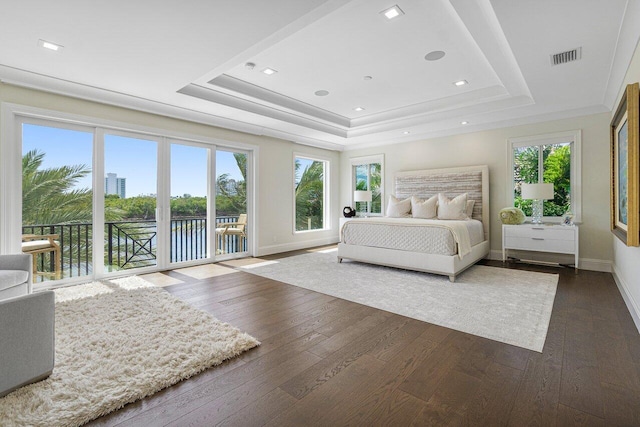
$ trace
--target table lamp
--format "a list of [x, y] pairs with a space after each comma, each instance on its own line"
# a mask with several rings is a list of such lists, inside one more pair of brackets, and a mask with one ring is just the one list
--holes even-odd
[[[364, 202], [368, 203], [372, 201], [372, 193], [373, 192], [369, 191], [356, 190], [355, 192], [354, 190], [354, 202]], [[368, 211], [368, 205], [365, 205], [366, 207], [364, 211], [366, 214]]]
[[523, 184], [522, 185], [522, 199], [529, 200], [533, 200], [532, 205], [532, 224], [541, 224], [543, 215], [543, 201], [553, 199], [554, 197], [554, 187], [552, 183]]

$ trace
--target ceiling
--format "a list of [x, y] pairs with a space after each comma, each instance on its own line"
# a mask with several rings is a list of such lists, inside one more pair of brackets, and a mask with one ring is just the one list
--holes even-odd
[[[640, 35], [640, 0], [288, 0], [200, 1], [62, 0], [23, 0], [4, 5], [0, 21], [0, 81], [191, 120], [337, 150], [392, 143], [609, 111], [613, 108]], [[551, 55], [578, 48], [579, 60], [552, 66]], [[381, 12], [396, 4], [405, 13], [389, 21]], [[39, 39], [64, 46], [57, 53], [39, 46]], [[435, 52], [445, 52], [441, 59], [427, 61]], [[265, 67], [278, 71], [271, 75], [263, 73]], [[463, 80], [468, 83], [459, 87], [453, 83]]]

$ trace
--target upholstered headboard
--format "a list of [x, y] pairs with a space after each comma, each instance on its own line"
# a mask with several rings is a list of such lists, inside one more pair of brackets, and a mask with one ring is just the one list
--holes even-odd
[[395, 197], [404, 199], [414, 195], [421, 198], [426, 199], [439, 193], [443, 193], [450, 198], [463, 193], [468, 193], [468, 200], [475, 200], [472, 218], [482, 221], [484, 226], [485, 239], [488, 240], [490, 235], [489, 200], [489, 170], [487, 165], [427, 170], [400, 172], [395, 173], [394, 186]]

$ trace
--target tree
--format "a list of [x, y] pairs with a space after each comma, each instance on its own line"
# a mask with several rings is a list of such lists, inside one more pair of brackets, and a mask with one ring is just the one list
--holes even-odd
[[[323, 227], [324, 178], [323, 180], [324, 166], [323, 162], [317, 161], [313, 161], [310, 165], [305, 168], [295, 189], [296, 215], [296, 230], [303, 230], [312, 229], [319, 229]], [[297, 176], [301, 166], [300, 162], [296, 160], [295, 167]]]
[[521, 183], [539, 183], [539, 156], [542, 155], [543, 171], [542, 182], [554, 184], [554, 200], [544, 201], [544, 216], [561, 216], [570, 209], [571, 169], [571, 144], [548, 144], [548, 145], [525, 147], [519, 149], [515, 152], [514, 165], [514, 179], [515, 189], [514, 205], [522, 209], [527, 215], [531, 215], [532, 209], [532, 201], [521, 199]]
[[64, 166], [53, 168], [41, 169], [45, 154], [32, 149], [22, 157], [22, 211], [23, 225], [76, 223], [81, 222], [91, 222], [92, 216], [92, 191], [88, 189], [73, 189], [79, 180], [87, 175], [92, 171], [85, 165]]

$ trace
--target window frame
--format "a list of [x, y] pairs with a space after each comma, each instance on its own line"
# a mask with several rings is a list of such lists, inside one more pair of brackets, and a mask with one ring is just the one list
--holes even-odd
[[[581, 193], [582, 189], [581, 178], [581, 130], [577, 130], [565, 131], [531, 136], [508, 138], [507, 149], [507, 177], [506, 200], [508, 206], [514, 206], [514, 149], [532, 146], [539, 146], [552, 144], [571, 143], [571, 158], [570, 162], [571, 170], [570, 174], [571, 188], [571, 209], [574, 216], [573, 221], [576, 223], [582, 223], [582, 202]], [[562, 223], [562, 216], [545, 216], [542, 221], [553, 223]], [[529, 215], [526, 220], [532, 220]], [[542, 170], [542, 164], [539, 169]]]
[[[26, 123], [64, 129], [92, 132], [94, 137], [93, 163], [92, 167], [94, 199], [93, 207], [94, 235], [104, 235], [104, 206], [95, 202], [104, 199], [104, 138], [106, 133], [156, 141], [158, 145], [158, 172], [158, 196], [163, 198], [163, 203], [158, 199], [158, 223], [164, 218], [170, 218], [170, 197], [169, 193], [170, 169], [169, 149], [172, 143], [207, 147], [214, 152], [219, 149], [247, 152], [247, 212], [249, 216], [248, 229], [256, 230], [258, 182], [259, 146], [243, 142], [214, 138], [135, 123], [114, 121], [96, 116], [87, 116], [12, 103], [2, 102], [0, 106], [0, 117], [3, 125], [0, 129], [1, 140], [0, 149], [0, 224], [0, 254], [21, 252], [22, 216], [22, 124]], [[98, 280], [107, 277], [117, 277], [132, 274], [131, 269], [105, 274], [101, 256], [94, 259], [93, 275], [57, 280], [40, 288], [55, 287], [90, 279]], [[168, 247], [164, 246], [157, 254], [158, 265], [140, 268], [135, 274], [164, 270], [169, 266]], [[258, 252], [256, 232], [249, 233], [247, 246], [249, 256]], [[204, 264], [220, 260], [213, 257], [182, 262], [181, 267]], [[93, 241], [95, 254], [102, 248], [103, 243], [100, 238]], [[215, 219], [216, 212], [212, 209], [211, 216]]]
[[[379, 154], [375, 155], [358, 157], [354, 157], [349, 159], [351, 171], [351, 183], [349, 199], [350, 201], [350, 205], [355, 209], [355, 203], [353, 199], [354, 193], [357, 187], [356, 167], [366, 165], [368, 166], [372, 164], [379, 163], [381, 172], [380, 185], [381, 207], [380, 213], [372, 213], [371, 210], [372, 203], [369, 203], [367, 207], [367, 215], [372, 216], [377, 216], [382, 217], [385, 213], [385, 175], [384, 154]], [[370, 166], [367, 170], [367, 178], [370, 182]]]
[[[321, 156], [308, 154], [300, 152], [294, 152], [292, 160], [292, 211], [292, 224], [293, 234], [309, 233], [320, 232], [329, 230], [331, 226], [330, 215], [330, 176], [331, 162], [329, 158]], [[323, 175], [323, 195], [322, 228], [307, 230], [296, 230], [296, 199], [295, 195], [296, 189], [296, 173], [295, 169], [296, 165], [296, 161], [298, 158], [306, 160], [322, 162], [324, 166]]]

